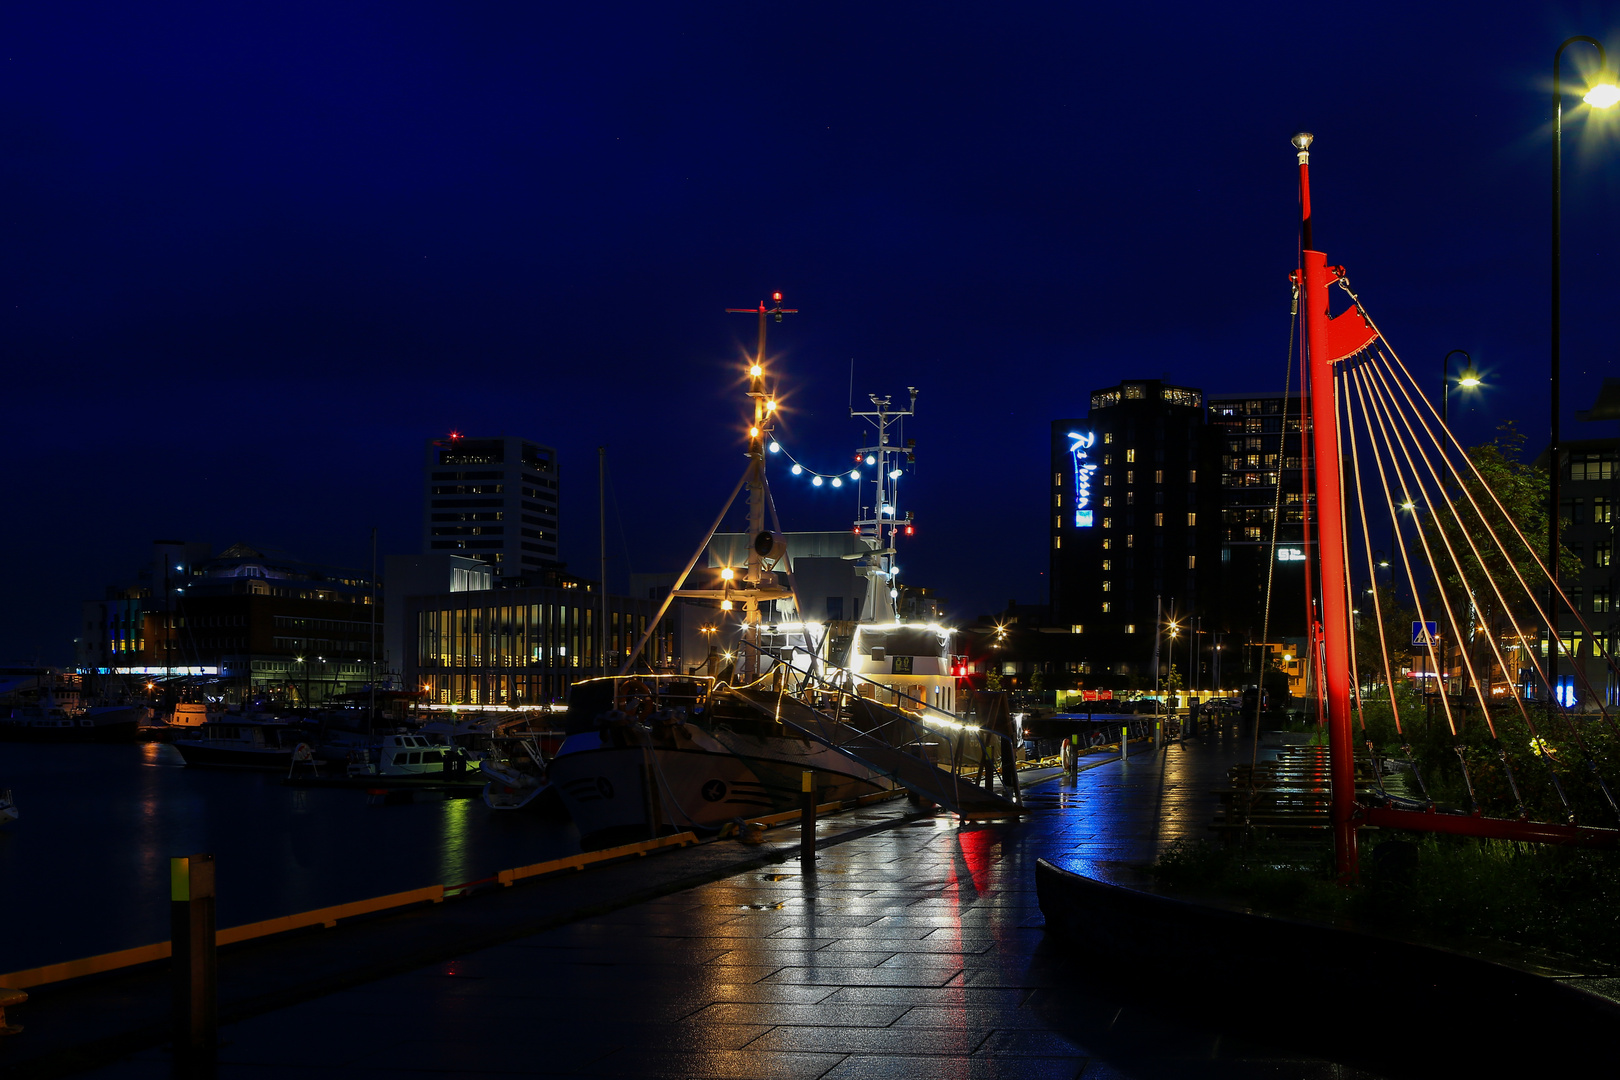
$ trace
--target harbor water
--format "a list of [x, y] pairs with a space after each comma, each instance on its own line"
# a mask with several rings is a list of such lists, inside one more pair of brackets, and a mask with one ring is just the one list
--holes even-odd
[[453, 885], [490, 876], [499, 870], [577, 853], [580, 845], [573, 825], [527, 813], [490, 811], [481, 800], [418, 792], [410, 803], [386, 803], [362, 790], [286, 787], [280, 774], [187, 768], [174, 748], [165, 744], [67, 745], [0, 743], [0, 788], [12, 788], [21, 817], [0, 831], [0, 973], [161, 941], [169, 937], [168, 859], [197, 852], [217, 858], [218, 925], [229, 926], [435, 884]]

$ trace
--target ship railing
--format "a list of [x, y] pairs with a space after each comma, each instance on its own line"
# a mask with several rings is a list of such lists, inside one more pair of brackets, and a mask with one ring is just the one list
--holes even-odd
[[[837, 733], [845, 730], [865, 738], [878, 739], [901, 751], [912, 750], [922, 762], [948, 771], [955, 783], [965, 782], [984, 791], [994, 790], [996, 757], [1001, 757], [1003, 786], [1017, 804], [1023, 805], [1016, 769], [1016, 742], [1012, 733], [967, 722], [966, 718], [848, 669], [829, 666], [834, 678], [794, 668], [785, 669], [801, 676], [795, 695], [803, 701], [814, 690], [831, 698], [834, 745], [838, 746]], [[869, 707], [868, 727], [861, 727], [859, 713], [845, 703], [859, 701]], [[861, 696], [851, 688], [856, 683], [866, 683], [875, 689], [872, 697]], [[892, 706], [876, 698], [878, 690], [894, 695], [897, 703]], [[929, 751], [937, 746], [949, 753], [948, 765]], [[760, 688], [770, 681], [774, 672], [766, 672], [753, 685]], [[914, 703], [920, 716], [912, 716], [900, 701]], [[903, 725], [899, 740], [890, 731], [896, 723]], [[744, 640], [743, 645], [758, 650], [758, 646]], [[787, 689], [778, 682], [776, 689]]]

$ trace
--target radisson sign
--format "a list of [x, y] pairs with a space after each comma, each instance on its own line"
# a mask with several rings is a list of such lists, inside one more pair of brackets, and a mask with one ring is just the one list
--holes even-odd
[[1083, 434], [1071, 431], [1067, 436], [1073, 440], [1070, 451], [1074, 467], [1075, 528], [1084, 528], [1093, 526], [1093, 514], [1090, 504], [1090, 479], [1098, 466], [1088, 461], [1088, 451], [1095, 443], [1095, 433]]

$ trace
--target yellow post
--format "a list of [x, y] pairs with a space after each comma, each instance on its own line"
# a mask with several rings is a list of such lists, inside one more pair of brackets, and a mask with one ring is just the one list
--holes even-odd
[[815, 855], [815, 802], [813, 782], [814, 772], [806, 769], [801, 775], [801, 862], [807, 868], [813, 866]]

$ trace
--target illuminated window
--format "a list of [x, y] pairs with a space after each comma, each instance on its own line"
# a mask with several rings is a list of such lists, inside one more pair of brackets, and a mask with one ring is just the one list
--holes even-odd
[[1593, 567], [1607, 567], [1611, 565], [1613, 544], [1604, 540], [1595, 544], [1593, 551]]
[[1053, 549], [1061, 549], [1061, 536], [1053, 536]]
[[1594, 497], [1592, 501], [1592, 523], [1597, 524], [1608, 524], [1613, 522], [1613, 509], [1611, 500], [1603, 497]]
[[1190, 527], [1196, 527], [1197, 522], [1196, 520], [1197, 516], [1196, 512], [1187, 512], [1187, 525]]
[[1130, 624], [1126, 624], [1124, 632], [1128, 634], [1133, 634], [1137, 631], [1134, 623]]
[[1113, 433], [1109, 432], [1105, 432], [1103, 438], [1104, 444], [1111, 444], [1113, 441]]
[[1109, 550], [1111, 547], [1111, 539], [1105, 537], [1102, 542], [1102, 548], [1105, 550]]
[[1125, 461], [1129, 463], [1134, 463], [1136, 459], [1136, 456], [1134, 448], [1127, 448]]
[[1101, 605], [1101, 609], [1103, 613], [1107, 613], [1111, 612], [1111, 601], [1104, 601]]
[[1127, 534], [1126, 539], [1126, 546], [1129, 548], [1134, 546], [1134, 534]]
[[1611, 591], [1607, 588], [1595, 588], [1592, 595], [1592, 612], [1597, 613], [1608, 613], [1611, 609]]
[[1105, 517], [1102, 520], [1102, 526], [1104, 529], [1108, 529], [1112, 527], [1112, 521], [1111, 517]]
[[1188, 555], [1188, 569], [1196, 569], [1196, 555]]
[[1261, 528], [1258, 526], [1246, 526], [1243, 530], [1244, 539], [1248, 541], [1257, 541], [1261, 540]]
[[1197, 483], [1197, 469], [1193, 469], [1188, 471], [1188, 483]]
[[1104, 572], [1111, 570], [1111, 559], [1102, 559], [1101, 568]]
[[1102, 505], [1106, 508], [1112, 507], [1113, 503], [1112, 496], [1104, 496]]
[[1105, 466], [1110, 465], [1114, 462], [1111, 454], [1105, 454], [1103, 458], [1103, 463]]
[[1062, 515], [1055, 515], [1053, 528], [1061, 528], [1062, 524]]
[[1061, 472], [1054, 473], [1054, 486], [1061, 488], [1062, 484], [1062, 476]]
[[1104, 579], [1101, 584], [1103, 592], [1111, 592], [1111, 580]]
[[1106, 474], [1103, 479], [1103, 484], [1105, 487], [1112, 486], [1112, 474]]
[[1062, 492], [1060, 491], [1054, 494], [1054, 506], [1060, 508], [1062, 505]]
[[1126, 482], [1128, 485], [1134, 483], [1134, 470], [1128, 470], [1126, 473]]
[[1155, 513], [1154, 517], [1155, 519], [1155, 526], [1162, 527], [1164, 523], [1164, 517], [1163, 513]]
[[1126, 505], [1134, 505], [1134, 492], [1127, 492], [1125, 497], [1126, 501]]
[[1163, 484], [1163, 470], [1161, 469], [1155, 471], [1155, 484]]

